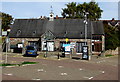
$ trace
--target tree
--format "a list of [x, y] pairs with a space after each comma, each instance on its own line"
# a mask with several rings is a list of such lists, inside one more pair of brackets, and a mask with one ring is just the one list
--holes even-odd
[[76, 16], [76, 4], [77, 3], [73, 2], [71, 3], [66, 4], [67, 8], [62, 9], [63, 11], [62, 16], [65, 17], [67, 16], [67, 13], [70, 18], [72, 17], [72, 18]]
[[109, 49], [113, 50], [117, 48], [119, 45], [120, 47], [120, 37], [119, 33], [120, 31], [119, 27], [115, 27], [119, 29], [117, 30], [114, 28], [110, 26], [106, 23], [104, 23], [105, 39], [105, 47], [106, 45], [105, 50], [109, 50]]
[[63, 9], [62, 15], [63, 17], [72, 18], [84, 18], [85, 11], [86, 12], [90, 13], [88, 14], [88, 18], [92, 20], [99, 20], [97, 19], [101, 18], [101, 14], [103, 11], [103, 9], [102, 11], [96, 2], [91, 2], [87, 3], [85, 2], [82, 4], [77, 4], [74, 2], [66, 4], [67, 8], [63, 8], [62, 11]]
[[9, 25], [12, 23], [13, 19], [11, 15], [4, 13], [0, 12], [0, 19], [2, 19], [2, 29], [6, 31], [6, 30], [10, 28]]

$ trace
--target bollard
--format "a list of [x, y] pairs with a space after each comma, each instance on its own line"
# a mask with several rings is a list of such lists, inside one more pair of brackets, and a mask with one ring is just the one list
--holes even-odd
[[59, 58], [59, 52], [58, 54], [58, 60]]

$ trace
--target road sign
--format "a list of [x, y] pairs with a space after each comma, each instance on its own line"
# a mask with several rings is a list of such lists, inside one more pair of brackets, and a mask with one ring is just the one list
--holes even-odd
[[7, 35], [7, 31], [2, 31], [2, 35], [6, 35], [5, 36]]

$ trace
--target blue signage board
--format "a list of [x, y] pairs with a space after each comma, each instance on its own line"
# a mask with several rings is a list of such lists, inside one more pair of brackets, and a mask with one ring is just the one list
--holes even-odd
[[88, 46], [84, 46], [82, 47], [82, 51], [83, 55], [82, 53], [82, 59], [87, 60], [89, 59], [88, 50]]

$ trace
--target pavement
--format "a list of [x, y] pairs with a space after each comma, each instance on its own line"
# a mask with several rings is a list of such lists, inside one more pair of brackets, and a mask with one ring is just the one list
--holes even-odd
[[[86, 60], [77, 59], [70, 59], [69, 56], [67, 58], [63, 58], [57, 59], [57, 56], [45, 58], [43, 56], [39, 56], [35, 58], [36, 57], [24, 57], [20, 54], [12, 53], [8, 53], [8, 62], [11, 63], [19, 63], [25, 61], [30, 61], [39, 62], [38, 64], [28, 65], [23, 66], [7, 67], [2, 67], [2, 79], [5, 80], [118, 80], [118, 55], [117, 55], [110, 57], [103, 57], [97, 58], [96, 56], [92, 56], [92, 59], [90, 61]], [[5, 59], [5, 57], [4, 52], [2, 56], [2, 60], [1, 62], [3, 63]]]

